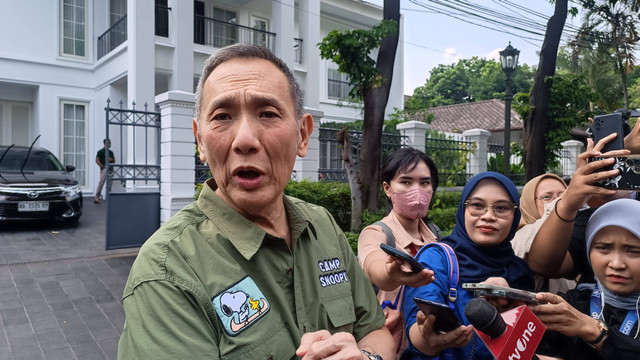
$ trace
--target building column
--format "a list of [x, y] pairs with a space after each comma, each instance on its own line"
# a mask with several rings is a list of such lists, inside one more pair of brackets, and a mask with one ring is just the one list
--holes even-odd
[[193, 92], [194, 74], [193, 46], [194, 42], [194, 1], [176, 1], [172, 7], [169, 26], [170, 32], [170, 37], [173, 37], [175, 46], [173, 50], [173, 62], [172, 73], [170, 81], [169, 90], [178, 90], [188, 92]]
[[306, 108], [303, 110], [313, 116], [313, 130], [310, 136], [307, 154], [304, 158], [297, 157], [293, 170], [296, 172], [295, 180], [300, 181], [305, 179], [313, 181], [317, 181], [320, 155], [319, 141], [320, 125], [320, 119], [325, 115], [321, 110]]
[[426, 123], [418, 121], [409, 121], [398, 124], [396, 127], [397, 131], [398, 129], [402, 135], [407, 137], [407, 144], [403, 144], [419, 150], [424, 152], [426, 143], [425, 136], [426, 138], [426, 132], [429, 128], [429, 125]]
[[475, 150], [471, 152], [468, 152], [467, 173], [474, 175], [487, 171], [488, 140], [491, 134], [489, 131], [481, 129], [472, 129], [463, 132], [462, 134], [466, 137], [466, 140], [475, 143]]
[[577, 159], [578, 155], [582, 152], [583, 144], [582, 142], [575, 140], [569, 140], [561, 143], [564, 152], [568, 152], [568, 157], [562, 157], [562, 171], [563, 175], [573, 176], [573, 175], [577, 169]]
[[195, 188], [195, 141], [192, 129], [192, 122], [194, 110], [194, 94], [181, 91], [170, 91], [156, 96], [155, 101], [160, 108], [161, 116], [161, 183], [160, 187], [161, 199], [161, 223], [165, 223], [174, 214], [194, 200]]
[[304, 102], [306, 106], [313, 108], [319, 108], [320, 100], [320, 72], [325, 70], [321, 68], [320, 55], [320, 51], [317, 45], [321, 40], [320, 35], [320, 1], [310, 0], [299, 0], [298, 19], [299, 29], [299, 33], [298, 37], [302, 39], [301, 67], [306, 71], [304, 84]]
[[135, 101], [137, 108], [142, 108], [144, 103], [147, 103], [151, 109], [153, 109], [155, 88], [155, 66], [153, 60], [155, 57], [155, 5], [153, 0], [127, 1], [127, 92], [128, 99], [127, 103], [130, 104]]
[[271, 32], [275, 33], [275, 54], [280, 58], [291, 68], [293, 68], [294, 14], [295, 7], [294, 0], [272, 0]]

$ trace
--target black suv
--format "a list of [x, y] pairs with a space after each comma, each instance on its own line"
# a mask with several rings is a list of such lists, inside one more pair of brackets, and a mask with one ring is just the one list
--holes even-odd
[[0, 146], [0, 220], [39, 219], [45, 218], [77, 222], [81, 215], [83, 202], [81, 190], [77, 180], [69, 173], [75, 170], [74, 166], [63, 166], [53, 154], [44, 148], [19, 146]]

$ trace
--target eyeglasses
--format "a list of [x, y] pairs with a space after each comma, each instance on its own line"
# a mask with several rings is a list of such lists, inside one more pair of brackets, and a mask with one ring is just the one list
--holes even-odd
[[541, 201], [544, 203], [548, 203], [557, 198], [551, 195], [543, 195], [535, 198], [536, 199]]
[[489, 205], [484, 202], [476, 200], [469, 200], [464, 203], [470, 215], [475, 216], [480, 216], [484, 215], [487, 211], [489, 207], [491, 207], [494, 215], [499, 218], [505, 219], [510, 217], [518, 206], [516, 204], [504, 201], [499, 202]]

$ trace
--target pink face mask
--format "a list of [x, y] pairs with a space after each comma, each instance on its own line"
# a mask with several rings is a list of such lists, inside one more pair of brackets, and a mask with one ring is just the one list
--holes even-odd
[[406, 192], [398, 193], [392, 190], [391, 191], [391, 199], [394, 211], [404, 217], [411, 219], [420, 219], [426, 216], [433, 193], [424, 191], [420, 189], [414, 189]]

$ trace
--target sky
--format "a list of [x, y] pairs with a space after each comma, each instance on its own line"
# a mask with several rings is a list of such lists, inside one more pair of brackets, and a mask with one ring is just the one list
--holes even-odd
[[[415, 4], [420, 3], [433, 6], [433, 2], [429, 0], [412, 1], [408, 0], [400, 0], [401, 11], [404, 21], [404, 95], [412, 95], [415, 88], [424, 85], [431, 69], [440, 64], [452, 64], [461, 59], [467, 59], [475, 56], [499, 60], [498, 52], [504, 49], [509, 43], [520, 51], [519, 65], [525, 63], [531, 66], [538, 66], [538, 52], [542, 44], [542, 36], [528, 35], [508, 27], [502, 27], [502, 32], [489, 29], [430, 10]], [[534, 20], [545, 25], [549, 16], [553, 15], [554, 7], [548, 0], [467, 0], [467, 2], [487, 7], [522, 18]], [[546, 19], [516, 8], [513, 4], [530, 9], [546, 17]], [[566, 23], [577, 27], [581, 24], [579, 17], [573, 19], [569, 16]], [[381, 6], [384, 0], [365, 0]], [[487, 24], [476, 21], [482, 25]]]

